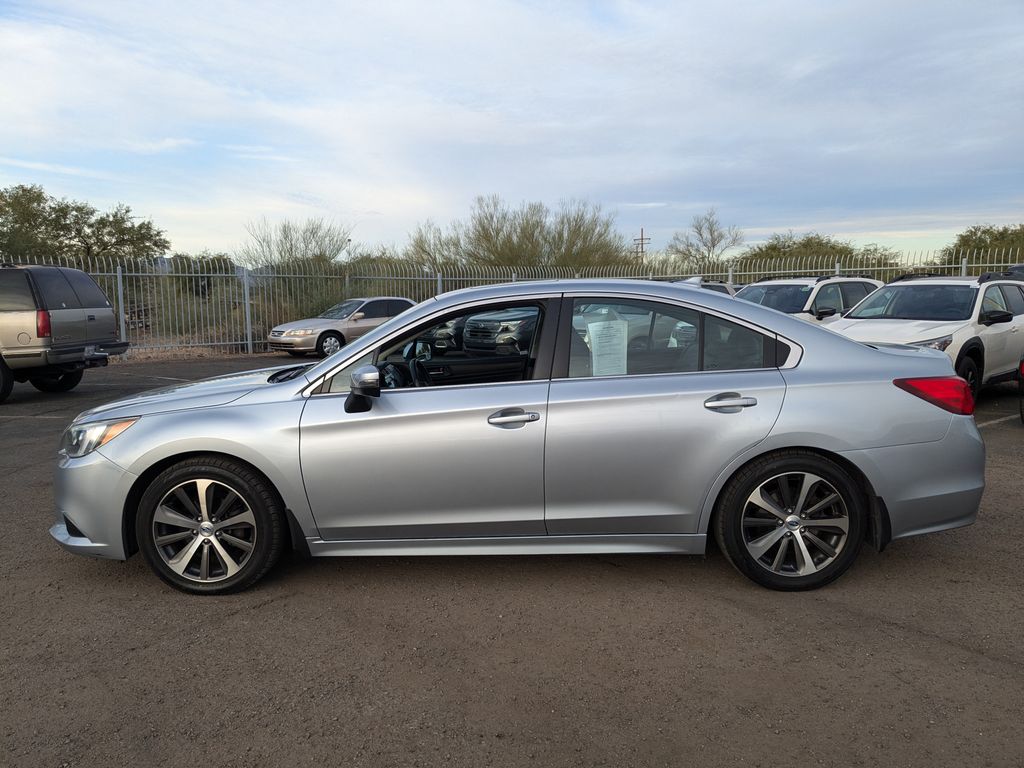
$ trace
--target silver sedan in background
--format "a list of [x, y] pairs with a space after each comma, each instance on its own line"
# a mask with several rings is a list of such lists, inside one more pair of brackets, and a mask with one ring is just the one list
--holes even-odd
[[[313, 555], [375, 555], [591, 553], [702, 553], [713, 536], [734, 567], [760, 585], [794, 591], [827, 585], [850, 567], [864, 541], [880, 550], [893, 540], [973, 523], [983, 490], [984, 447], [972, 417], [973, 399], [944, 353], [924, 348], [864, 345], [770, 309], [696, 288], [643, 281], [543, 281], [469, 289], [426, 301], [318, 363], [249, 372], [145, 393], [82, 413], [64, 434], [56, 474], [56, 517], [50, 535], [71, 552], [122, 560], [139, 550], [160, 579], [194, 593], [222, 593], [252, 586], [288, 547]], [[438, 330], [472, 317], [495, 336], [516, 333], [517, 343], [432, 353]]]

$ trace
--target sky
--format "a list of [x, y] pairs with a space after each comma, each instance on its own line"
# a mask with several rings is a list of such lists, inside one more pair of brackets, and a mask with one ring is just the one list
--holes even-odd
[[0, 185], [40, 184], [52, 195], [88, 201], [102, 209], [122, 201], [166, 231], [175, 251], [232, 250], [245, 242], [248, 221], [323, 217], [351, 227], [357, 243], [402, 245], [415, 225], [428, 219], [443, 226], [468, 215], [475, 196], [496, 193], [510, 203], [579, 199], [602, 205], [627, 239], [643, 229], [656, 250], [710, 206], [754, 244], [773, 232], [810, 231], [907, 250], [939, 248], [972, 223], [1013, 224], [1024, 221], [1024, 2], [857, 0], [789, 2], [358, 2], [0, 2]]

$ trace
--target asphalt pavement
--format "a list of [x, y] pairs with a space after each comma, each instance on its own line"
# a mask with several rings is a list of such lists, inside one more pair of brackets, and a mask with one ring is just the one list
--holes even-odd
[[253, 590], [228, 597], [202, 598], [175, 592], [150, 574], [139, 556], [125, 563], [76, 557], [60, 550], [46, 534], [53, 515], [51, 475], [59, 434], [75, 414], [91, 406], [143, 390], [253, 367], [292, 362], [288, 357], [267, 355], [204, 360], [122, 363], [88, 373], [79, 388], [65, 395], [44, 395], [22, 384], [0, 408], [0, 595], [0, 766], [269, 766], [741, 765], [756, 766], [1002, 766], [1022, 764], [1024, 692], [1024, 570], [1021, 566], [1024, 425], [1018, 419], [1015, 385], [983, 392], [976, 415], [988, 449], [987, 487], [977, 524], [968, 528], [895, 543], [880, 556], [866, 547], [855, 566], [835, 584], [811, 593], [783, 594], [760, 589], [735, 572], [715, 550], [706, 556], [585, 556], [304, 559], [292, 555]]

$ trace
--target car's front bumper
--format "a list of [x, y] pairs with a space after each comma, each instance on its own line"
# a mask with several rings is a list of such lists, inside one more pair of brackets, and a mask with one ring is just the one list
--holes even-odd
[[51, 537], [66, 550], [78, 554], [124, 560], [127, 556], [124, 520], [124, 508], [128, 493], [136, 477], [108, 459], [97, 450], [76, 460], [61, 454], [54, 475], [54, 493], [56, 505], [56, 520], [49, 530]]
[[312, 352], [316, 350], [317, 335], [299, 336], [271, 336], [266, 337], [268, 345], [272, 351]]
[[983, 441], [972, 418], [955, 416], [942, 440], [841, 453], [864, 472], [878, 496], [882, 498], [889, 513], [892, 540], [970, 525], [975, 521], [985, 484], [985, 450]]

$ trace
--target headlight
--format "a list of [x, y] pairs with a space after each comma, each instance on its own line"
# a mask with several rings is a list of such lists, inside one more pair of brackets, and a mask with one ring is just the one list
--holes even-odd
[[78, 458], [87, 454], [108, 443], [126, 430], [137, 421], [137, 417], [114, 421], [73, 424], [64, 432], [61, 442], [61, 448], [69, 457]]
[[916, 346], [931, 348], [941, 351], [945, 351], [952, 343], [952, 335], [948, 335], [943, 337], [914, 343], [911, 345]]
[[518, 331], [523, 326], [526, 321], [515, 321], [502, 324], [499, 329], [499, 333], [510, 333]]
[[289, 336], [306, 336], [314, 334], [316, 332], [312, 329], [296, 329], [286, 331], [284, 335]]

